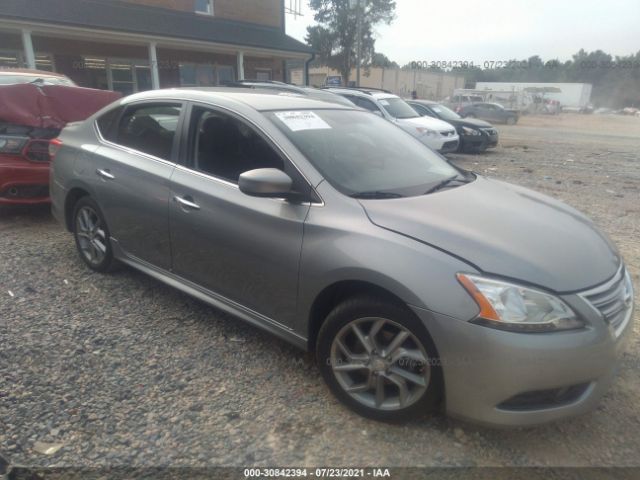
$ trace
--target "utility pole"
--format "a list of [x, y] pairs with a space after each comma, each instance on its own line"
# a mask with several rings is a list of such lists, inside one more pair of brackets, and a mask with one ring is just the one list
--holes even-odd
[[361, 68], [362, 46], [362, 13], [361, 0], [357, 0], [357, 45], [356, 58], [357, 68], [356, 86], [360, 88], [361, 74]]
[[366, 0], [349, 0], [349, 9], [356, 9], [356, 25], [357, 23], [356, 32], [356, 72], [357, 70], [356, 86], [360, 88], [361, 70], [362, 48], [362, 24], [363, 8], [363, 4], [366, 4]]

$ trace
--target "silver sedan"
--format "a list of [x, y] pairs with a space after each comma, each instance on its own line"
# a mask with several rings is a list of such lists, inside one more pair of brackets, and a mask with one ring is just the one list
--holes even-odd
[[317, 354], [319, 368], [331, 390], [344, 403], [364, 416], [382, 420], [412, 419], [442, 406], [449, 414], [493, 425], [528, 425], [591, 411], [609, 387], [631, 325], [633, 298], [630, 278], [615, 247], [585, 216], [565, 204], [535, 192], [458, 169], [404, 131], [374, 115], [354, 108], [309, 99], [238, 90], [166, 90], [133, 95], [114, 104], [80, 124], [70, 125], [52, 145], [51, 192], [55, 217], [74, 235], [80, 257], [93, 271], [106, 272], [121, 262]]

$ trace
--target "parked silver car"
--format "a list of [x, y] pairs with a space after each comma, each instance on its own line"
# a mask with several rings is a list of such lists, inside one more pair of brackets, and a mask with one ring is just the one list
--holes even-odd
[[584, 215], [558, 201], [526, 189], [456, 169], [405, 131], [368, 112], [300, 97], [279, 96], [239, 90], [217, 91], [205, 90], [160, 90], [126, 97], [82, 123], [67, 127], [52, 147], [53, 169], [51, 188], [54, 214], [74, 236], [81, 259], [93, 270], [104, 272], [120, 261], [299, 346], [316, 352], [321, 373], [338, 399], [365, 416], [385, 420], [407, 419], [434, 410], [442, 401], [448, 413], [488, 424], [509, 425], [534, 424], [592, 410], [610, 385], [625, 339], [631, 328], [633, 296], [630, 278], [615, 247]]

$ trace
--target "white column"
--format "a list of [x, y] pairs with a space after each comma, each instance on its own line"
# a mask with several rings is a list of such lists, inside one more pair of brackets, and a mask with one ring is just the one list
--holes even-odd
[[149, 59], [151, 72], [152, 88], [155, 90], [160, 89], [159, 69], [158, 65], [157, 54], [157, 46], [155, 42], [151, 42], [149, 45]]
[[244, 52], [238, 50], [237, 55], [237, 80], [243, 80], [245, 79], [244, 66]]
[[32, 69], [36, 69], [36, 65], [35, 54], [32, 41], [31, 34], [30, 30], [23, 29], [21, 33], [22, 33], [22, 37], [23, 47], [25, 58], [27, 64], [27, 68]]

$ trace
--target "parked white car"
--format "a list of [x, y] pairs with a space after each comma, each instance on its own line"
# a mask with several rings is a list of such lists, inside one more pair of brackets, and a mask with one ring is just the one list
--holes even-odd
[[328, 88], [327, 90], [342, 96], [348, 99], [359, 107], [366, 109], [394, 123], [417, 138], [424, 144], [432, 149], [441, 153], [455, 152], [458, 148], [460, 139], [455, 127], [444, 121], [430, 117], [422, 117], [406, 102], [401, 98], [386, 91], [364, 88]]

